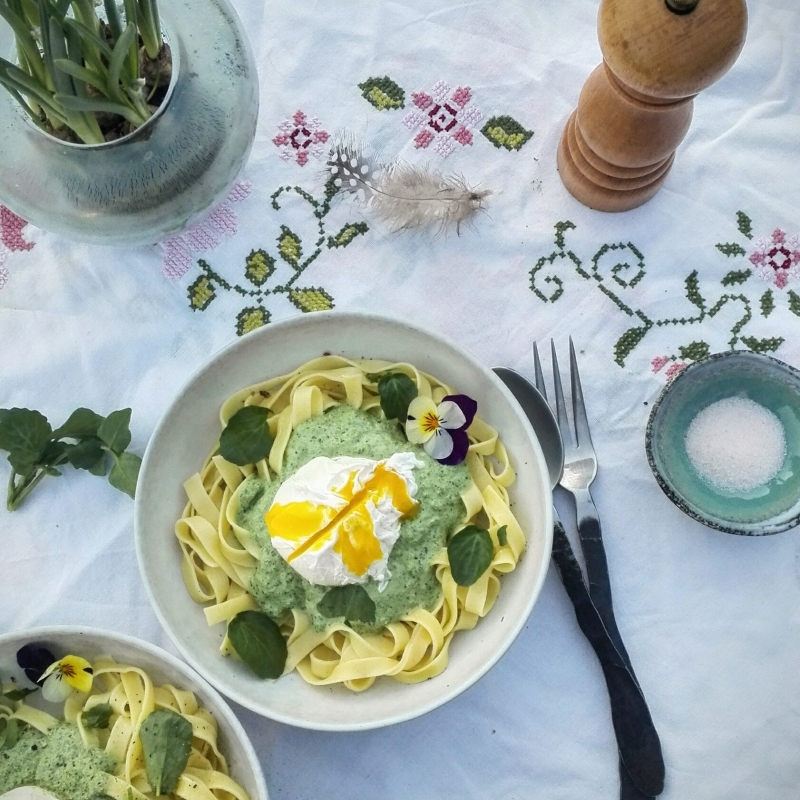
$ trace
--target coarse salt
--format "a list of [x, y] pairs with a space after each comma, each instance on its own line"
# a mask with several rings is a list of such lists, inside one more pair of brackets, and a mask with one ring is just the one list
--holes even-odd
[[765, 484], [777, 475], [784, 462], [786, 454], [786, 441], [783, 426], [775, 414], [752, 400], [741, 397], [730, 397], [715, 402], [699, 412], [690, 424], [685, 439], [686, 451], [693, 466], [704, 480], [718, 489], [729, 492], [746, 492]]

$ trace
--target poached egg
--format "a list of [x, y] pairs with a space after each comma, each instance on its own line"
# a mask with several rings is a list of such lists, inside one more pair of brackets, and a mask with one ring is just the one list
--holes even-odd
[[391, 576], [387, 566], [390, 553], [399, 536], [401, 521], [413, 517], [417, 512], [415, 469], [424, 466], [415, 454], [395, 453], [385, 460], [340, 456], [314, 458], [298, 470], [280, 486], [264, 519], [274, 548], [298, 573], [313, 585], [334, 586], [366, 582], [370, 577], [379, 582], [379, 591], [383, 589]]

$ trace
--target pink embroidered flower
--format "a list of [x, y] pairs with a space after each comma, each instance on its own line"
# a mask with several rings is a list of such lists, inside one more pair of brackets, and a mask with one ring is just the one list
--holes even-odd
[[422, 111], [410, 110], [401, 121], [410, 130], [422, 128], [414, 137], [414, 146], [418, 149], [428, 148], [433, 143], [433, 150], [444, 159], [456, 149], [456, 144], [466, 146], [474, 144], [471, 129], [483, 119], [483, 114], [474, 106], [468, 106], [471, 96], [471, 87], [459, 87], [454, 90], [444, 81], [438, 81], [429, 92], [416, 92], [412, 94], [414, 105]]
[[681, 371], [688, 365], [684, 362], [675, 362], [668, 367], [665, 373], [666, 380], [671, 380]]
[[302, 111], [298, 110], [291, 119], [284, 119], [278, 125], [278, 133], [272, 140], [280, 152], [281, 157], [287, 161], [295, 160], [301, 167], [308, 162], [310, 154], [319, 159], [323, 158], [326, 152], [325, 144], [329, 138], [329, 133], [321, 127], [319, 119], [315, 117], [309, 117]]
[[10, 251], [26, 251], [30, 250], [34, 247], [34, 243], [26, 241], [22, 235], [22, 231], [28, 223], [4, 206], [0, 205], [0, 242]]
[[790, 236], [780, 229], [776, 229], [769, 238], [762, 238], [755, 241], [755, 249], [748, 259], [754, 265], [756, 273], [762, 280], [773, 283], [779, 288], [785, 288], [790, 278], [795, 279], [800, 278], [800, 237], [796, 234]]
[[164, 274], [171, 279], [176, 280], [183, 276], [192, 266], [195, 254], [213, 250], [221, 244], [224, 236], [234, 236], [238, 231], [238, 216], [231, 204], [243, 201], [250, 195], [253, 186], [247, 181], [238, 181], [233, 187], [224, 201], [213, 209], [204, 219], [182, 232], [167, 237], [159, 243], [162, 249], [162, 266]]
[[670, 362], [670, 358], [667, 356], [659, 356], [654, 358], [653, 357], [651, 364], [653, 373], [658, 373], [664, 366]]

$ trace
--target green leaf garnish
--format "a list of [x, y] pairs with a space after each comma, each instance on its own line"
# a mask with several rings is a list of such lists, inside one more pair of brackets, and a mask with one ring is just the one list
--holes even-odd
[[3, 696], [13, 701], [20, 701], [31, 694], [35, 693], [39, 689], [35, 688], [16, 688], [5, 692]]
[[93, 706], [83, 714], [83, 721], [84, 727], [91, 729], [104, 729], [108, 728], [111, 715], [114, 711], [109, 703], [100, 703]]
[[0, 722], [6, 723], [0, 727], [0, 749], [8, 748], [12, 749], [19, 739], [19, 726], [16, 719], [7, 719], [3, 718]]
[[84, 408], [79, 408], [74, 411], [63, 425], [56, 429], [53, 434], [55, 438], [59, 439], [64, 438], [80, 438], [97, 435], [99, 427], [103, 421], [103, 417], [88, 409]]
[[354, 622], [375, 623], [376, 605], [363, 586], [356, 584], [351, 584], [345, 586], [335, 587], [329, 590], [317, 604], [317, 608], [320, 613], [329, 618], [343, 617], [348, 624]]
[[181, 715], [168, 709], [158, 709], [147, 716], [139, 730], [143, 749], [147, 779], [155, 795], [167, 794], [174, 791], [181, 775], [186, 767], [191, 750], [192, 734], [192, 723]]
[[452, 574], [456, 583], [461, 586], [470, 586], [476, 582], [490, 566], [493, 556], [493, 545], [489, 531], [470, 525], [461, 530], [453, 536], [447, 546], [448, 557]]
[[229, 420], [220, 437], [219, 450], [223, 458], [231, 463], [241, 466], [256, 463], [269, 455], [273, 441], [272, 436], [269, 430], [268, 417], [272, 414], [269, 409], [258, 406], [246, 406], [236, 412]]
[[507, 526], [503, 525], [498, 529], [497, 533], [498, 541], [501, 546], [507, 546]]
[[62, 426], [53, 431], [48, 421], [40, 412], [26, 409], [0, 409], [0, 449], [8, 450], [8, 460], [13, 470], [8, 485], [7, 508], [14, 511], [45, 476], [59, 477], [63, 473], [57, 468], [67, 462], [76, 468], [86, 470], [96, 475], [105, 476], [107, 469], [107, 452], [112, 452], [116, 465], [108, 479], [113, 486], [133, 496], [140, 463], [139, 457], [124, 451], [132, 439], [129, 427], [131, 409], [117, 410], [105, 418], [86, 408], [80, 408], [73, 412]]
[[258, 611], [249, 610], [241, 612], [231, 619], [227, 632], [233, 649], [258, 677], [264, 679], [276, 679], [283, 674], [287, 656], [287, 644], [278, 626], [268, 615]]
[[103, 460], [105, 453], [103, 449], [101, 440], [95, 436], [89, 435], [74, 445], [70, 446], [66, 449], [67, 460], [74, 468], [89, 470], [96, 466], [99, 461]]
[[116, 488], [124, 492], [133, 498], [135, 494], [139, 471], [141, 464], [141, 459], [134, 454], [128, 452], [118, 453], [112, 453], [115, 461], [108, 478], [110, 484]]
[[390, 373], [382, 376], [378, 381], [377, 387], [380, 398], [380, 405], [387, 419], [397, 419], [401, 422], [405, 422], [409, 405], [418, 394], [418, 389], [414, 381], [404, 373]]
[[97, 435], [110, 450], [116, 453], [120, 453], [126, 449], [130, 443], [131, 439], [131, 435], [129, 427], [131, 415], [131, 408], [124, 409], [112, 412], [99, 426], [97, 431]]
[[12, 454], [18, 462], [25, 461], [36, 463], [50, 439], [52, 434], [52, 429], [45, 416], [37, 411], [17, 408], [0, 409], [0, 448]]

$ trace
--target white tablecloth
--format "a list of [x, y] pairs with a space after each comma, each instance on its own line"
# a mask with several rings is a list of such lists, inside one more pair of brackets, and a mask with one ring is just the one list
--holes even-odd
[[[531, 341], [575, 337], [600, 469], [594, 494], [602, 518], [620, 627], [662, 738], [669, 800], [762, 800], [796, 796], [800, 775], [800, 556], [797, 530], [761, 540], [725, 535], [687, 519], [661, 494], [647, 466], [642, 440], [650, 405], [674, 371], [705, 352], [749, 345], [800, 366], [800, 91], [800, 5], [791, 0], [753, 2], [747, 45], [730, 74], [698, 98], [693, 125], [663, 190], [646, 207], [616, 216], [592, 212], [570, 198], [554, 166], [557, 142], [584, 80], [601, 58], [595, 32], [596, 3], [585, 0], [494, 0], [490, 2], [306, 2], [237, 0], [257, 55], [261, 87], [260, 123], [251, 159], [231, 197], [207, 222], [162, 246], [115, 250], [76, 244], [32, 228], [3, 211], [0, 253], [0, 407], [37, 407], [58, 425], [74, 407], [133, 408], [133, 448], [140, 454], [169, 399], [210, 354], [254, 325], [329, 306], [384, 312], [446, 332], [488, 364], [502, 363], [532, 374]], [[617, 759], [603, 677], [555, 574], [551, 573], [529, 622], [509, 652], [485, 678], [455, 701], [423, 718], [381, 731], [336, 735], [289, 728], [241, 710], [275, 799], [452, 797], [574, 799], [618, 797]], [[173, 650], [148, 604], [134, 557], [131, 501], [96, 477], [73, 473], [46, 481], [17, 513], [0, 513], [0, 630], [56, 623], [84, 623], [128, 632]], [[485, 211], [460, 236], [393, 233], [369, 211], [345, 199], [317, 218], [313, 204], [323, 201], [325, 139], [347, 132], [381, 155], [463, 174], [469, 183], [493, 190]], [[269, 291], [288, 269], [277, 242], [288, 230], [299, 239], [307, 264], [293, 296]], [[427, 122], [432, 103], [449, 106], [457, 124], [436, 132]], [[246, 263], [276, 263], [275, 277], [260, 285], [246, 278]], [[352, 223], [355, 235], [345, 247], [335, 236]]]

